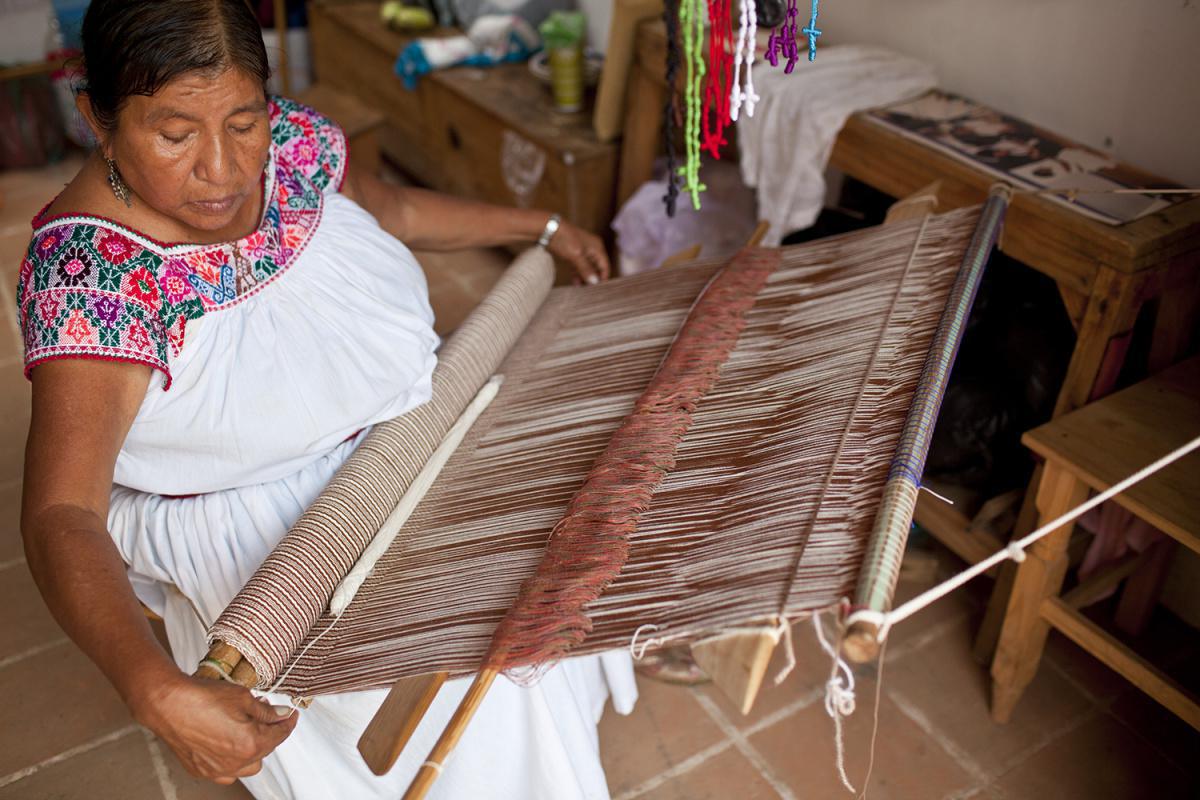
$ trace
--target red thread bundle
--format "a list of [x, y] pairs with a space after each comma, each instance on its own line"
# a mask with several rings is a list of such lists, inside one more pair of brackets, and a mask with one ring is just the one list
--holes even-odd
[[719, 371], [735, 346], [761, 287], [779, 262], [778, 250], [742, 251], [711, 282], [688, 315], [658, 371], [593, 466], [553, 532], [538, 570], [522, 584], [517, 598], [495, 632], [485, 663], [486, 668], [508, 671], [546, 666], [563, 658], [587, 637], [592, 625], [584, 610], [616, 577], [627, 560], [630, 537], [661, 482], [674, 466], [677, 447], [690, 425], [698, 403], [717, 381]]

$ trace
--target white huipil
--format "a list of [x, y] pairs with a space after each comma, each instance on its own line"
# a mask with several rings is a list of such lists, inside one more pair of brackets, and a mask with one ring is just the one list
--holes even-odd
[[[206, 652], [205, 631], [357, 446], [370, 426], [428, 401], [437, 343], [423, 275], [411, 252], [350, 199], [326, 189], [319, 219], [298, 256], [258, 291], [188, 321], [182, 348], [170, 359], [171, 388], [153, 379], [117, 462], [109, 525], [139, 598], [164, 618], [174, 658], [190, 674]], [[595, 727], [609, 696], [620, 713], [629, 713], [637, 696], [629, 656], [624, 652], [565, 660], [528, 689], [498, 678], [429, 797], [510, 800], [608, 798]], [[258, 798], [399, 798], [426, 756], [470, 682], [466, 678], [446, 683], [393, 770], [385, 777], [372, 776], [356, 750], [356, 741], [386, 694], [383, 690], [318, 697], [302, 712], [295, 731], [244, 784]], [[179, 255], [179, 248], [161, 244], [164, 255]]]

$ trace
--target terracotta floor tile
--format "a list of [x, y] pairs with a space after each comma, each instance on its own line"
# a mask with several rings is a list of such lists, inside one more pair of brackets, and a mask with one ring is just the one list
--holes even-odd
[[18, 272], [31, 238], [31, 229], [26, 225], [7, 226], [0, 220], [0, 280], [3, 284], [7, 300], [14, 305], [5, 307], [5, 312], [15, 308], [15, 294]]
[[1194, 769], [1200, 776], [1200, 733], [1146, 694], [1127, 683], [1127, 689], [1113, 702], [1110, 710], [1114, 716], [1181, 768]]
[[1051, 630], [1047, 643], [1045, 658], [1099, 702], [1111, 700], [1128, 690], [1130, 684], [1124, 678], [1059, 632]]
[[793, 625], [793, 640], [796, 666], [780, 685], [774, 685], [774, 678], [786, 665], [786, 649], [783, 640], [775, 649], [758, 695], [749, 714], [743, 715], [716, 685], [706, 684], [697, 689], [713, 700], [728, 720], [741, 730], [746, 730], [760, 723], [769, 716], [812, 697], [824, 684], [828, 677], [830, 663], [818, 644], [810, 620]]
[[491, 249], [474, 249], [455, 253], [421, 252], [415, 254], [425, 273], [429, 288], [431, 305], [435, 314], [435, 330], [443, 336], [454, 330], [494, 285], [510, 262], [510, 258]]
[[974, 760], [986, 774], [997, 774], [1007, 767], [1010, 760], [1030, 747], [1039, 737], [1086, 711], [1091, 702], [1053, 669], [1044, 664], [1016, 708], [1010, 722], [998, 726], [990, 717], [990, 675], [970, 657], [974, 629], [964, 623], [952, 629], [923, 649], [887, 666], [884, 675], [884, 688], [920, 711], [934, 728], [953, 741]]
[[158, 748], [168, 772], [169, 779], [175, 790], [177, 800], [245, 800], [252, 796], [240, 783], [229, 786], [222, 786], [209, 781], [193, 777], [187, 772], [167, 746], [157, 741]]
[[1171, 800], [1197, 797], [1196, 773], [1191, 779], [1117, 721], [1104, 714], [1097, 714], [1094, 718], [1046, 746], [997, 780], [995, 785], [1009, 798], [1053, 798], [1057, 800]]
[[[952, 792], [969, 790], [974, 781], [941, 746], [922, 731], [885, 696], [881, 702], [875, 762], [868, 795], [875, 800], [930, 800], [943, 797]], [[801, 798], [836, 798], [848, 796], [837, 775], [833, 724], [820, 703], [798, 713], [750, 737], [750, 743], [761, 752], [776, 775]], [[849, 777], [858, 790], [866, 773], [873, 716], [873, 690], [865, 686], [857, 710], [845, 723], [846, 764]]]
[[17, 482], [0, 489], [0, 563], [10, 562], [16, 559], [23, 558], [24, 554], [20, 531], [20, 507], [22, 486]]
[[0, 789], [0, 800], [50, 800], [82, 798], [120, 798], [124, 800], [161, 800], [163, 793], [153, 766], [145, 737], [140, 730], [135, 730], [113, 741], [55, 764], [50, 765], [29, 776]]
[[638, 679], [640, 697], [633, 714], [624, 717], [608, 709], [600, 724], [600, 749], [611, 792], [616, 795], [639, 784], [722, 740], [724, 735], [686, 688]]
[[3, 206], [0, 210], [0, 233], [10, 233], [22, 227], [28, 234], [30, 222], [34, 215], [53, 199], [76, 174], [83, 162], [83, 154], [74, 153], [57, 163], [40, 169], [0, 171], [0, 192], [3, 196]]
[[0, 629], [5, 633], [0, 639], [0, 660], [10, 657], [65, 636], [50, 614], [26, 566], [17, 565], [0, 571]]
[[0, 485], [6, 485], [19, 480], [22, 472], [25, 445], [30, 415], [30, 385], [23, 375], [23, 368], [19, 361], [0, 367], [0, 431]]
[[700, 765], [643, 794], [637, 795], [638, 800], [774, 800], [780, 796], [750, 761], [735, 748], [730, 747]]
[[124, 705], [103, 676], [78, 649], [69, 643], [65, 643], [0, 670], [0, 742], [0, 775], [6, 775], [131, 724], [131, 719]]

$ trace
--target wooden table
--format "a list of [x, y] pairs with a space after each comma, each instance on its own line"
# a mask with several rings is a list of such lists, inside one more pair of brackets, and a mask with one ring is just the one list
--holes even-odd
[[[380, 21], [378, 2], [312, 2], [309, 7], [314, 70], [320, 84], [351, 95], [386, 116], [379, 138], [384, 155], [425, 185], [450, 193], [501, 204], [544, 208], [559, 213], [572, 222], [603, 236], [613, 217], [617, 151], [616, 144], [600, 142], [592, 131], [590, 113], [563, 114], [553, 110], [550, 90], [529, 72], [526, 64], [506, 64], [484, 69], [463, 67], [435, 71], [421, 78], [415, 90], [407, 90], [392, 70], [399, 52], [414, 39], [390, 30]], [[451, 35], [459, 32], [444, 30], [427, 35]]]
[[[1022, 441], [1046, 461], [1036, 493], [1040, 522], [1045, 525], [1085, 500], [1090, 490], [1102, 491], [1200, 435], [1200, 360], [1197, 356], [1150, 379], [1091, 404], [1026, 433]], [[1053, 626], [1199, 730], [1200, 708], [1195, 698], [1078, 611], [1104, 594], [1131, 571], [1126, 563], [1086, 580], [1064, 596], [1058, 596], [1068, 564], [1067, 549], [1073, 525], [1066, 525], [1033, 545], [1018, 568], [993, 664], [993, 717], [1006, 722], [1022, 692], [1035, 675], [1049, 628]], [[1200, 555], [1200, 452], [1194, 452], [1117, 496], [1112, 500]]]
[[[1156, 311], [1151, 370], [1162, 369], [1186, 353], [1200, 295], [1200, 199], [1194, 199], [1117, 228], [1094, 221], [1043, 198], [1019, 194], [1012, 202], [999, 246], [1003, 252], [1054, 279], [1078, 336], [1055, 409], [1055, 417], [1112, 391], [1136, 320], [1143, 308]], [[837, 138], [830, 163], [837, 169], [894, 197], [906, 197], [935, 181], [940, 181], [939, 211], [981, 203], [994, 178], [944, 154], [888, 130], [859, 114], [849, 119]], [[661, 115], [667, 89], [664, 78], [666, 45], [665, 24], [656, 19], [639, 24], [635, 64], [629, 81], [618, 193], [618, 205], [649, 178], [661, 140]], [[963, 558], [974, 563], [1004, 545], [983, 529], [968, 532], [971, 520], [958, 510], [922, 493], [917, 508], [917, 521]], [[1032, 521], [1032, 503], [1027, 503], [1022, 515], [1026, 526]]]

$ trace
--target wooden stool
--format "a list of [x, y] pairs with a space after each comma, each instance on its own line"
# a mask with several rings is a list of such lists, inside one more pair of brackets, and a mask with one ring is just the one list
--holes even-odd
[[[1086, 500], [1089, 490], [1102, 491], [1200, 434], [1200, 357], [1195, 357], [1138, 384], [1058, 418], [1023, 435], [1024, 444], [1046, 460], [1036, 495], [1040, 524], [1047, 523]], [[1068, 545], [1074, 525], [1068, 524], [1033, 545], [1018, 569], [991, 669], [993, 681], [992, 715], [997, 722], [1006, 722], [1019, 698], [1036, 673], [1050, 625], [1054, 627], [1194, 727], [1200, 730], [1200, 706], [1195, 698], [1077, 610], [1115, 586], [1137, 566], [1135, 559], [1088, 579], [1066, 594], [1059, 597], [1068, 562]], [[1200, 554], [1200, 453], [1193, 453], [1113, 498], [1115, 502], [1180, 543]]]

